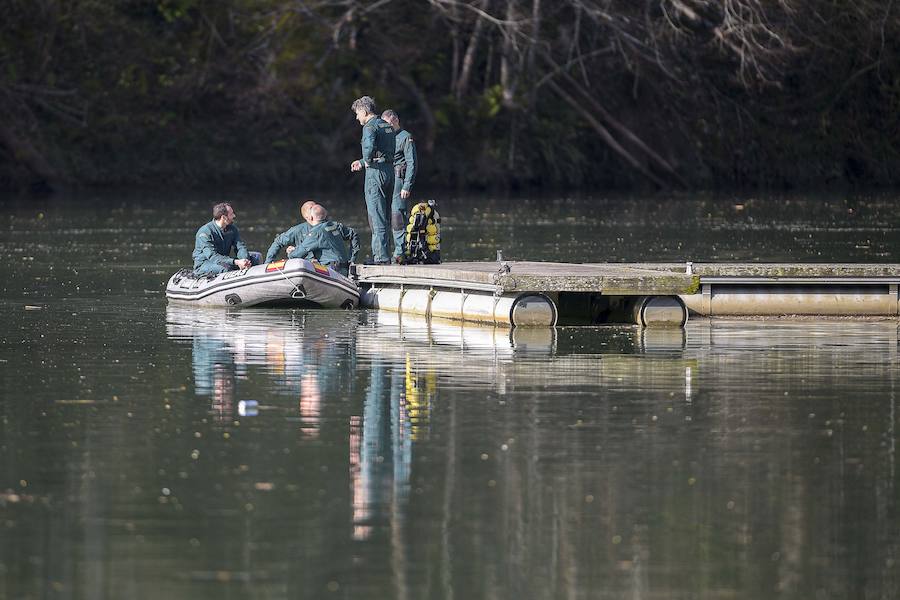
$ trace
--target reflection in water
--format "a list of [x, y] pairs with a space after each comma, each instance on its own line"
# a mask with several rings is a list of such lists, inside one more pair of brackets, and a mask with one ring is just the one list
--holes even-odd
[[[237, 382], [246, 381], [252, 368], [260, 368], [267, 374], [276, 389], [290, 393], [297, 398], [301, 432], [315, 438], [319, 431], [323, 381], [329, 369], [340, 362], [336, 356], [341, 351], [322, 337], [310, 339], [303, 334], [307, 314], [297, 311], [249, 311], [187, 307], [168, 305], [167, 310], [167, 334], [172, 340], [189, 339], [192, 344], [192, 362], [195, 394], [210, 397], [212, 415], [218, 423], [227, 424], [237, 416], [235, 397]], [[255, 416], [258, 406], [257, 400], [240, 401], [240, 416]]]
[[[9, 261], [0, 324], [0, 526], [0, 598], [493, 598], [900, 598], [900, 497], [896, 451], [898, 360], [897, 322], [691, 322], [683, 332], [626, 327], [512, 331], [397, 318], [387, 313], [269, 310], [237, 312], [166, 308], [161, 285], [183, 262], [194, 219], [209, 207], [208, 196], [174, 202], [140, 193], [131, 200], [20, 203], [1, 213], [6, 253], [27, 259]], [[742, 198], [737, 212], [732, 198], [463, 198], [455, 212], [468, 218], [451, 232], [459, 260], [493, 259], [499, 247], [512, 257], [542, 260], [636, 260], [891, 261], [896, 253], [897, 198], [838, 197]], [[262, 199], [246, 234], [250, 246], [267, 244], [293, 199]], [[359, 215], [358, 206], [345, 198], [324, 199], [338, 214]], [[64, 230], [71, 242], [60, 252], [56, 233]], [[154, 244], [119, 243], [148, 236]]]
[[[423, 465], [403, 452], [387, 455], [385, 410], [371, 390], [397, 390], [383, 361], [389, 356], [395, 368], [413, 363], [439, 381], [428, 410], [441, 406], [441, 434], [449, 446], [428, 468], [444, 472], [445, 517], [455, 524], [428, 525], [449, 564], [460, 554], [477, 563], [496, 550], [511, 564], [535, 569], [527, 589], [537, 597], [594, 596], [586, 591], [599, 588], [638, 599], [654, 594], [653, 589], [757, 597], [805, 592], [826, 597], [853, 595], [862, 587], [891, 598], [898, 589], [895, 477], [897, 330], [896, 322], [696, 322], [684, 330], [532, 330], [526, 347], [516, 344], [515, 331], [474, 328], [379, 313], [371, 329], [361, 329], [357, 344], [361, 360], [369, 360], [373, 370], [362, 434], [371, 426], [372, 453], [361, 452], [362, 468], [373, 454], [368, 475], [367, 494], [354, 495], [355, 523], [402, 517], [405, 479], [396, 465]], [[848, 580], [852, 568], [842, 557], [847, 530], [878, 541], [864, 553], [873, 555], [857, 583]], [[496, 523], [479, 522], [481, 533], [458, 522], [461, 502], [492, 503], [492, 490], [502, 490], [491, 513]], [[460, 413], [456, 401], [444, 406], [444, 395], [455, 389], [491, 390], [507, 410], [491, 411], [492, 396]], [[408, 556], [425, 549], [408, 536], [392, 538], [392, 549]], [[444, 596], [451, 596], [466, 578], [446, 573]], [[487, 427], [500, 441], [489, 443], [473, 432], [486, 427], [483, 418], [497, 423]], [[481, 456], [474, 466], [465, 459], [469, 447]], [[391, 405], [403, 407], [402, 393], [391, 392]], [[501, 598], [510, 581], [486, 595]], [[371, 527], [356, 528], [359, 538], [371, 536]], [[883, 402], [865, 400], [887, 391]]]
[[[309, 311], [217, 311], [169, 307], [160, 345], [170, 359], [145, 379], [146, 392], [135, 400], [81, 405], [68, 389], [39, 399], [37, 411], [4, 409], [3, 451], [9, 474], [0, 495], [6, 525], [0, 573], [12, 583], [0, 593], [13, 597], [50, 596], [55, 582], [72, 598], [152, 596], [179, 598], [265, 597], [506, 598], [897, 597], [900, 544], [896, 451], [897, 322], [693, 322], [683, 330], [640, 330], [634, 327], [507, 330], [404, 318], [388, 313]], [[37, 461], [11, 451], [47, 429], [54, 432]], [[90, 584], [65, 567], [65, 557], [83, 553]], [[153, 354], [136, 351], [131, 374]]]
[[353, 538], [359, 540], [366, 539], [372, 534], [374, 523], [393, 515], [402, 515], [402, 509], [408, 497], [409, 471], [412, 450], [406, 406], [406, 394], [403, 388], [404, 373], [401, 369], [393, 368], [378, 360], [372, 362], [369, 384], [365, 397], [362, 418], [351, 417], [351, 437], [359, 440], [351, 440], [351, 468], [353, 523]]
[[[470, 594], [501, 598], [509, 591], [537, 597], [724, 595], [765, 598], [773, 594], [851, 596], [866, 588], [875, 597], [892, 597], [897, 590], [896, 397], [898, 335], [895, 322], [693, 322], [684, 330], [609, 328], [507, 330], [404, 317], [389, 313], [362, 313], [339, 334], [304, 311], [223, 312], [169, 307], [167, 333], [172, 339], [190, 341], [196, 395], [208, 399], [215, 423], [224, 428], [238, 417], [236, 403], [260, 399], [259, 424], [272, 433], [297, 422], [300, 447], [331, 449], [336, 455], [330, 466], [317, 451], [307, 456], [310, 469], [346, 473], [346, 487], [319, 507], [331, 516], [312, 515], [304, 522], [326, 537], [343, 530], [355, 550], [325, 549], [323, 557], [355, 556], [340, 583], [351, 591], [412, 598], [437, 585], [439, 598]], [[247, 519], [245, 549], [253, 545], [253, 519]], [[511, 565], [523, 580], [496, 574]], [[847, 560], [848, 552], [866, 559], [862, 568]], [[493, 581], [489, 590], [481, 589], [475, 581]], [[346, 510], [324, 508], [342, 500]]]

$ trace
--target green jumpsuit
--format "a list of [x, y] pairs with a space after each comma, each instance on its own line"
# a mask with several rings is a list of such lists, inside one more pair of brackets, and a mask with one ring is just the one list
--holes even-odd
[[362, 154], [361, 162], [365, 169], [365, 182], [364, 192], [369, 222], [372, 232], [372, 240], [371, 245], [374, 263], [385, 263], [390, 262], [389, 231], [389, 215], [394, 183], [394, 171], [392, 161], [395, 152], [396, 134], [391, 125], [377, 116], [373, 116], [362, 128], [361, 144]]
[[[288, 256], [288, 258], [302, 258], [311, 252], [316, 260], [322, 264], [331, 267], [343, 275], [347, 276], [349, 263], [356, 258], [359, 248], [358, 236], [354, 230], [342, 224], [331, 221], [324, 221], [312, 227], [306, 235]], [[345, 235], [351, 239], [352, 254], [348, 252], [344, 240]]]
[[405, 249], [405, 240], [407, 220], [409, 216], [408, 205], [408, 199], [401, 198], [401, 191], [410, 192], [415, 181], [417, 169], [417, 155], [415, 143], [410, 133], [404, 129], [397, 133], [394, 160], [394, 178], [393, 195], [391, 209], [391, 223], [394, 241], [394, 257], [403, 256]]
[[[236, 269], [235, 259], [244, 259], [251, 258], [236, 226], [232, 224], [226, 227], [224, 231], [219, 227], [215, 220], [213, 220], [199, 228], [195, 236], [195, 248], [192, 254], [194, 271], [198, 275], [216, 275], [227, 271]], [[231, 255], [233, 250], [236, 254], [234, 259]], [[258, 259], [253, 263], [258, 265]], [[253, 253], [257, 258], [259, 254]]]
[[[265, 262], [268, 263], [274, 261], [280, 249], [290, 246], [298, 247], [306, 238], [313, 226], [306, 222], [302, 222], [286, 231], [276, 235], [274, 240], [268, 251]], [[360, 249], [359, 237], [354, 229], [340, 223], [336, 223], [340, 235], [343, 240], [350, 243], [350, 262], [355, 263]], [[308, 259], [317, 258], [311, 250], [306, 255], [300, 256], [294, 254], [291, 258], [304, 258]]]

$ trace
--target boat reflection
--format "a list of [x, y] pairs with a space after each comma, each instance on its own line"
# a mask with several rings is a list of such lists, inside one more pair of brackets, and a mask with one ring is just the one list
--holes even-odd
[[[319, 433], [323, 395], [345, 383], [352, 371], [353, 349], [345, 337], [329, 336], [311, 315], [316, 311], [273, 310], [259, 311], [171, 306], [167, 307], [167, 334], [171, 339], [190, 341], [192, 345], [192, 366], [195, 395], [210, 398], [211, 413], [217, 422], [225, 424], [240, 416], [256, 416], [258, 409], [277, 408], [282, 402], [266, 402], [268, 396], [289, 396], [296, 399], [296, 413], [300, 420], [300, 429], [305, 436], [316, 437]], [[256, 373], [263, 374], [262, 386], [256, 386], [262, 398], [235, 400], [237, 389], [241, 383], [250, 384]]]

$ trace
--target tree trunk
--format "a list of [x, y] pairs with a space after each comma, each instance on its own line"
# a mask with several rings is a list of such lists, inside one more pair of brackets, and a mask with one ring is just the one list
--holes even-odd
[[[513, 72], [515, 70], [514, 61], [514, 41], [515, 31], [508, 32], [504, 31], [501, 49], [500, 75], [501, 93], [501, 100], [503, 105], [507, 108], [514, 108], [515, 104], [515, 91], [517, 78]], [[515, 10], [514, 6], [515, 0], [507, 0], [507, 6], [505, 18], [507, 22], [512, 22], [515, 18]]]
[[[477, 50], [485, 20], [482, 15], [478, 14], [462, 63], [458, 79], [456, 83], [456, 96], [457, 100], [461, 99], [466, 94]], [[484, 1], [479, 5], [484, 8]]]
[[407, 90], [411, 96], [415, 99], [425, 123], [424, 142], [423, 146], [426, 152], [430, 154], [433, 153], [437, 126], [436, 119], [426, 96], [411, 77], [401, 73], [395, 69], [392, 69], [396, 78]]

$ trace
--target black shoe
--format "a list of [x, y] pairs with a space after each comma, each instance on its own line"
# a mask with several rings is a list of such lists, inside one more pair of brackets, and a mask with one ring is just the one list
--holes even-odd
[[403, 255], [396, 255], [395, 257], [394, 255], [392, 262], [397, 265], [403, 265], [407, 264], [406, 257]]

